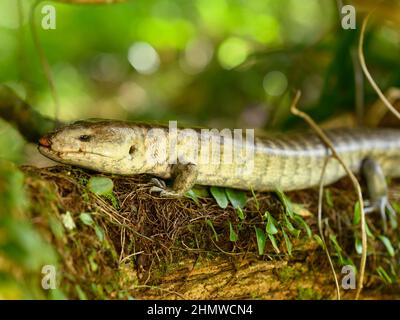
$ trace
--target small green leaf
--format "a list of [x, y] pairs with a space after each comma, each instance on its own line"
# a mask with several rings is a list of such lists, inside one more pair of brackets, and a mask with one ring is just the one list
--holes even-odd
[[96, 252], [93, 252], [89, 257], [89, 261], [90, 267], [93, 272], [96, 272], [98, 269], [98, 265], [95, 260]]
[[395, 251], [392, 245], [390, 239], [385, 236], [381, 235], [377, 237], [382, 241], [382, 242], [385, 246], [390, 256], [393, 257], [395, 256]]
[[283, 217], [285, 218], [285, 222], [286, 226], [287, 227], [289, 231], [291, 231], [295, 230], [294, 226], [293, 225], [289, 220], [287, 216]]
[[357, 254], [361, 255], [362, 253], [362, 240], [360, 238], [356, 237], [355, 240], [355, 249], [357, 253]]
[[354, 269], [356, 273], [357, 271], [357, 270], [354, 263], [351, 258], [347, 257], [344, 257], [343, 261], [343, 265], [349, 265], [353, 267], [353, 271]]
[[258, 249], [258, 252], [260, 256], [264, 254], [266, 242], [266, 237], [264, 232], [262, 229], [255, 227], [256, 236]]
[[228, 205], [228, 200], [225, 192], [223, 188], [212, 186], [210, 189], [211, 194], [212, 194], [220, 208], [225, 209]]
[[80, 217], [80, 219], [85, 225], [92, 226], [94, 222], [90, 214], [91, 213], [81, 213], [79, 217]]
[[393, 202], [391, 203], [393, 207], [393, 209], [397, 212], [395, 213], [400, 214], [400, 204], [397, 202]]
[[92, 177], [89, 179], [88, 186], [89, 190], [94, 193], [98, 195], [106, 195], [112, 193], [113, 189], [113, 182], [110, 178], [104, 177], [98, 176], [100, 177]]
[[375, 239], [375, 237], [371, 231], [369, 227], [367, 222], [366, 221], [365, 226], [367, 236], [371, 238], [371, 239]]
[[104, 232], [102, 228], [96, 224], [94, 228], [95, 230], [95, 232], [97, 236], [101, 243], [102, 242], [103, 242], [105, 237], [104, 234]]
[[207, 225], [211, 228], [214, 234], [216, 241], [218, 241], [218, 235], [215, 229], [211, 220], [207, 219], [206, 221]]
[[225, 191], [228, 198], [234, 208], [243, 208], [245, 205], [247, 201], [246, 193], [240, 190], [230, 189], [231, 188], [226, 188]]
[[120, 208], [118, 199], [115, 197], [114, 193], [110, 192], [112, 193], [104, 194], [103, 196], [111, 201], [112, 204], [114, 208], [118, 210]]
[[294, 219], [300, 226], [302, 226], [305, 231], [306, 231], [308, 238], [312, 238], [312, 232], [309, 226], [301, 216], [295, 214]]
[[335, 207], [334, 206], [333, 202], [332, 195], [331, 191], [328, 189], [326, 189], [325, 194], [327, 205], [331, 208]]
[[207, 187], [195, 185], [192, 189], [192, 190], [196, 195], [199, 198], [206, 198], [210, 196], [209, 192]]
[[284, 216], [285, 220], [285, 223], [287, 228], [289, 232], [297, 238], [298, 238], [300, 234], [300, 230], [296, 229], [289, 220], [287, 216]]
[[75, 289], [77, 293], [80, 300], [87, 300], [87, 296], [86, 295], [79, 285], [75, 285]]
[[294, 213], [303, 217], [309, 217], [314, 215], [309, 211], [309, 210], [304, 207], [304, 205], [296, 203], [292, 203], [292, 209]]
[[238, 238], [236, 233], [235, 232], [232, 226], [231, 222], [229, 222], [230, 234], [229, 239], [231, 240], [229, 241], [236, 242]]
[[197, 204], [199, 205], [199, 198], [205, 198], [209, 196], [209, 194], [206, 188], [204, 187], [195, 186], [185, 194], [185, 196], [191, 199]]
[[280, 251], [279, 249], [274, 235], [270, 234], [268, 234], [268, 236], [272, 244], [275, 251], [276, 251], [279, 255]]
[[286, 248], [289, 256], [293, 255], [292, 254], [292, 250], [293, 246], [288, 236], [282, 227], [282, 231], [285, 241]]
[[255, 203], [255, 206], [257, 210], [258, 212], [260, 208], [260, 206], [259, 202], [256, 196], [253, 188], [251, 188], [252, 195], [254, 199]]
[[314, 233], [313, 237], [320, 247], [321, 246], [324, 250], [325, 248], [325, 247], [324, 243], [322, 239], [319, 235], [315, 234]]
[[297, 239], [300, 237], [301, 231], [297, 229], [292, 230], [294, 231], [288, 231]]
[[378, 274], [383, 281], [388, 284], [392, 284], [393, 282], [393, 281], [389, 275], [387, 273], [383, 267], [379, 266], [376, 270]]
[[188, 191], [185, 194], [185, 196], [191, 199], [198, 205], [200, 204], [196, 193], [192, 190], [192, 189]]
[[286, 214], [290, 217], [293, 218], [294, 215], [291, 202], [281, 190], [276, 190], [275, 192], [283, 205], [285, 209]]
[[244, 220], [245, 218], [243, 210], [242, 210], [239, 206], [236, 210], [238, 216], [240, 220]]
[[272, 235], [277, 233], [278, 231], [274, 223], [275, 222], [274, 219], [271, 214], [268, 214], [268, 218], [266, 227], [266, 231], [267, 233]]
[[356, 225], [360, 223], [361, 217], [361, 212], [360, 203], [357, 201], [354, 207], [353, 226], [354, 225]]
[[62, 221], [66, 229], [71, 231], [72, 230], [76, 227], [71, 214], [68, 210], [66, 213], [61, 215]]
[[52, 232], [57, 239], [60, 239], [64, 237], [64, 229], [63, 225], [57, 217], [51, 216], [49, 218], [49, 226]]
[[343, 250], [338, 243], [335, 235], [330, 235], [329, 238], [333, 244], [339, 260], [340, 265], [345, 265], [345, 261], [342, 254]]

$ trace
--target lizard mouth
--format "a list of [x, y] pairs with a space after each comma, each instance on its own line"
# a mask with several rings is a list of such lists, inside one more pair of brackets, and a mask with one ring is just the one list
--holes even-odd
[[[51, 140], [49, 136], [44, 136], [39, 139], [38, 148], [41, 153], [46, 156], [56, 161], [62, 162], [66, 156], [77, 155], [83, 156], [88, 155], [93, 155], [98, 156], [104, 158], [111, 158], [107, 155], [103, 154], [99, 152], [87, 151], [81, 149], [77, 150], [58, 150], [53, 148]], [[124, 157], [113, 160], [119, 161], [123, 160]]]
[[39, 139], [39, 146], [45, 148], [49, 148], [50, 150], [51, 146], [51, 141], [48, 136], [44, 136]]
[[69, 155], [78, 154], [85, 155], [90, 154], [106, 158], [110, 158], [109, 157], [100, 153], [95, 152], [81, 151], [57, 151], [51, 148], [51, 146], [50, 146], [39, 144], [39, 151], [40, 151], [46, 155], [51, 155], [59, 157], [61, 159], [64, 154], [64, 156]]
[[[79, 155], [83, 156], [88, 155], [93, 155], [98, 156], [104, 158], [110, 158], [110, 157], [101, 153], [89, 151], [77, 150], [78, 151], [72, 150], [68, 150], [58, 151], [53, 149], [50, 142], [46, 140], [42, 140], [43, 138], [39, 139], [39, 144], [38, 148], [41, 153], [46, 156], [54, 160], [59, 161], [63, 160], [66, 156], [71, 155]], [[119, 161], [123, 159], [121, 159], [114, 159]]]
[[50, 136], [44, 136], [40, 138], [38, 142], [38, 149], [40, 153], [49, 158], [53, 160], [58, 161], [60, 160], [60, 155], [52, 149], [52, 143], [50, 138], [48, 137]]

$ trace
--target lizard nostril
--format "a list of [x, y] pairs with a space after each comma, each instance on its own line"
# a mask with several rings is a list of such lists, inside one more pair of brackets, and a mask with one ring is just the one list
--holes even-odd
[[45, 136], [43, 138], [42, 136], [39, 140], [39, 143], [40, 145], [45, 147], [49, 147], [51, 146], [51, 142], [49, 138]]

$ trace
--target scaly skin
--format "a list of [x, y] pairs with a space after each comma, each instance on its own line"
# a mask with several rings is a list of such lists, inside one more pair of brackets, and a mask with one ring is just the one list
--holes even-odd
[[[193, 138], [184, 134], [178, 139], [176, 148], [181, 155], [179, 164], [171, 164], [170, 149], [166, 139], [160, 141], [160, 136], [168, 137], [168, 127], [109, 120], [100, 121], [81, 121], [64, 127], [42, 138], [39, 147], [40, 152], [53, 160], [63, 163], [91, 169], [101, 172], [128, 175], [146, 173], [162, 178], [174, 178], [173, 190], [165, 191], [163, 195], [181, 195], [195, 184], [227, 187], [250, 190], [267, 191], [279, 189], [285, 191], [303, 189], [318, 186], [324, 161], [330, 153], [315, 134], [311, 133], [264, 138], [256, 137], [254, 141], [254, 166], [249, 168], [250, 158], [245, 161], [235, 160], [229, 165], [222, 161], [201, 163], [198, 157], [204, 150], [210, 150], [210, 143], [205, 143], [198, 151], [194, 147]], [[338, 129], [326, 131], [339, 154], [352, 171], [359, 172], [363, 162], [367, 158], [373, 159], [382, 169], [385, 176], [400, 177], [400, 130], [390, 129]], [[345, 176], [345, 172], [337, 160], [330, 158], [324, 178], [325, 184], [330, 184]], [[221, 159], [225, 157], [224, 147], [229, 139], [225, 138], [218, 141], [221, 150], [219, 154]], [[158, 164], [150, 163], [148, 154], [161, 157]], [[241, 151], [244, 156], [246, 148], [252, 146], [244, 138]], [[196, 129], [196, 138], [200, 133], [200, 129]], [[185, 131], [178, 129], [178, 134]]]

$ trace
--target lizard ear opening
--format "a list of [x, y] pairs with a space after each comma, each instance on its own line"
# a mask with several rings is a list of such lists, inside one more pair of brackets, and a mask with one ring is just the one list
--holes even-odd
[[129, 150], [129, 154], [132, 156], [136, 150], [136, 147], [132, 145]]

